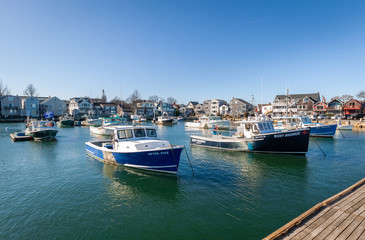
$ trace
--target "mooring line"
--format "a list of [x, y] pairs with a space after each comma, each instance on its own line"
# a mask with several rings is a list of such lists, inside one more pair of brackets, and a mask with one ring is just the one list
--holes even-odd
[[192, 171], [193, 175], [193, 177], [195, 173], [192, 166], [190, 159], [185, 146], [184, 147], [186, 154], [187, 157], [189, 162], [190, 167]]
[[326, 158], [326, 155], [320, 146], [315, 139], [316, 138], [312, 138], [313, 140], [321, 151]]

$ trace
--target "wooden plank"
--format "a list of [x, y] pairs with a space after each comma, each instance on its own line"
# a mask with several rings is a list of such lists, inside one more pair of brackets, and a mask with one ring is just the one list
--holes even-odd
[[357, 224], [352, 222], [358, 217], [358, 213], [364, 212], [365, 208], [359, 208], [358, 211], [360, 212], [355, 211], [353, 214], [349, 214], [349, 216], [339, 225], [333, 229], [333, 230], [330, 234], [325, 237], [328, 239], [334, 239], [336, 238], [350, 226], [352, 225], [350, 224]]
[[302, 239], [309, 235], [313, 230], [314, 229], [318, 227], [318, 225], [322, 224], [322, 222], [317, 220], [323, 219], [327, 219], [331, 218], [335, 213], [336, 215], [336, 210], [331, 208], [327, 208], [326, 211], [322, 211], [327, 213], [316, 216], [312, 219], [311, 219], [307, 222], [297, 228], [289, 238], [284, 238], [287, 239]]
[[[363, 218], [359, 216], [352, 215], [350, 216], [354, 216], [353, 220], [349, 224], [349, 225], [335, 238], [339, 240], [343, 239], [347, 239], [358, 226], [364, 218]], [[362, 208], [365, 212], [365, 207], [363, 207]]]
[[[351, 234], [347, 239], [351, 240], [353, 239], [364, 239], [365, 224], [365, 220], [363, 219], [358, 225], [357, 227]], [[361, 235], [361, 238], [360, 237]]]
[[[331, 207], [328, 205], [334, 205], [338, 202], [338, 206], [343, 206], [345, 210], [347, 210], [352, 207], [349, 203], [353, 203], [359, 200], [354, 200], [361, 195], [361, 193], [365, 191], [364, 182], [365, 184], [365, 178], [364, 178], [348, 188], [320, 203], [316, 205], [274, 232], [263, 239], [266, 240], [270, 240], [277, 239], [290, 231], [296, 227], [300, 224], [305, 221], [309, 222], [309, 219], [317, 214], [326, 207]], [[340, 225], [350, 214], [340, 210], [329, 216], [327, 211], [323, 214], [321, 218], [317, 218], [314, 222], [308, 225], [313, 227], [319, 223], [314, 224], [317, 221], [321, 222], [323, 217], [324, 216], [329, 217], [317, 226], [319, 227], [320, 225], [322, 230], [315, 229], [312, 231], [309, 230], [313, 228], [302, 228], [299, 234], [295, 230], [288, 235], [292, 239], [299, 239], [300, 235], [304, 235], [309, 233], [310, 236], [306, 235], [308, 238], [319, 235], [329, 235], [331, 232], [326, 231], [321, 234], [324, 226], [331, 226], [331, 227]], [[359, 192], [353, 192], [356, 190], [359, 190]], [[346, 199], [345, 200], [345, 196], [350, 198]], [[355, 230], [360, 231], [358, 228]], [[361, 231], [359, 237], [362, 233]], [[360, 197], [360, 201], [362, 198]]]

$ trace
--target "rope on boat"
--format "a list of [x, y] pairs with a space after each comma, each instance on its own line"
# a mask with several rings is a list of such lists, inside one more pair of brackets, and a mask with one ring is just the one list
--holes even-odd
[[195, 173], [192, 166], [190, 159], [185, 146], [184, 147], [186, 154], [187, 157], [189, 162], [190, 167], [192, 171], [193, 175], [193, 177]]
[[316, 138], [312, 138], [313, 140], [321, 151], [326, 158], [326, 155], [320, 146], [315, 139]]
[[173, 147], [170, 143], [170, 146], [173, 157], [177, 170], [177, 173], [180, 178], [180, 173], [178, 168], [178, 164], [177, 164], [173, 150]]
[[344, 139], [345, 137], [343, 133], [342, 133], [341, 129], [338, 129], [343, 137]]

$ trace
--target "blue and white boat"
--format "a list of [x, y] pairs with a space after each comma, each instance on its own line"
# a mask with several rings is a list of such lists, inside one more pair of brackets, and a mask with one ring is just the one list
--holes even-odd
[[281, 132], [275, 131], [271, 120], [254, 120], [250, 121], [243, 121], [237, 129], [237, 133], [233, 136], [213, 135], [211, 137], [197, 136], [192, 135], [190, 138], [191, 145], [225, 150], [238, 151], [252, 152], [271, 153], [292, 154], [305, 155], [308, 150], [309, 138], [310, 133], [309, 128], [292, 130], [285, 130]]
[[200, 117], [199, 120], [192, 122], [187, 122], [185, 125], [186, 127], [206, 129], [212, 128], [214, 126], [220, 129], [229, 129], [230, 127], [230, 121], [228, 120], [224, 120], [219, 116], [202, 116], [204, 117]]
[[305, 116], [295, 116], [293, 117], [283, 117], [275, 118], [275, 119], [278, 125], [274, 128], [278, 130], [289, 129], [302, 128], [309, 127], [310, 129], [310, 136], [315, 137], [326, 137], [330, 138], [334, 136], [337, 128], [337, 123], [335, 124], [329, 124], [317, 123], [313, 123], [309, 117]]
[[122, 165], [128, 167], [152, 171], [167, 173], [176, 174], [178, 169], [181, 153], [184, 147], [183, 145], [172, 146], [168, 141], [158, 139], [157, 136], [156, 129], [151, 126], [119, 126], [110, 128], [113, 130], [112, 139], [110, 140], [94, 141], [86, 142], [86, 150], [88, 155], [101, 161], [109, 162]]

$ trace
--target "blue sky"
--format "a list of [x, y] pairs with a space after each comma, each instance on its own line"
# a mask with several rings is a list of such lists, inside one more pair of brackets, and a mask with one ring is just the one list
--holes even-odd
[[167, 1], [153, 0], [82, 1], [78, 0], [0, 0], [0, 78], [10, 89], [12, 94], [22, 95], [27, 85], [32, 83], [41, 96], [57, 96], [63, 99], [79, 96], [100, 97], [103, 88], [109, 100], [117, 96], [124, 99], [137, 89], [143, 98], [155, 95], [165, 98], [173, 96], [182, 104], [192, 100], [201, 102], [207, 99], [220, 99], [229, 100], [233, 97], [242, 98], [250, 102], [253, 94], [256, 103], [272, 102], [276, 94], [285, 94], [287, 86], [291, 93], [308, 93], [319, 92], [328, 99], [334, 96], [348, 94], [355, 95], [365, 88], [365, 1], [338, 1], [334, 0], [312, 1], [273, 0], [261, 1], [171, 0]]

